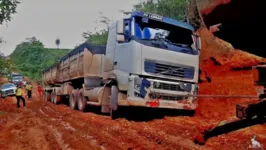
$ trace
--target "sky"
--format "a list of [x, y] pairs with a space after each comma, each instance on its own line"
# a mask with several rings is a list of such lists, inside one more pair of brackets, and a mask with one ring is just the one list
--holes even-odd
[[6, 55], [9, 55], [14, 50], [16, 46], [27, 38], [35, 36], [38, 39], [44, 43], [45, 47], [50, 48], [56, 47], [55, 42], [56, 38], [60, 38], [61, 42], [60, 47], [63, 48], [73, 48], [84, 41], [83, 37], [81, 36], [82, 32], [87, 31], [95, 31], [95, 27], [103, 28], [95, 22], [102, 16], [98, 13], [101, 12], [110, 19], [115, 20], [122, 18], [123, 14], [118, 10], [132, 10], [134, 4], [139, 3], [141, 0], [20, 0], [21, 4], [17, 8], [17, 14], [14, 14], [12, 20], [6, 24], [0, 25], [0, 37], [2, 37], [6, 43], [0, 45], [0, 52], [2, 52]]

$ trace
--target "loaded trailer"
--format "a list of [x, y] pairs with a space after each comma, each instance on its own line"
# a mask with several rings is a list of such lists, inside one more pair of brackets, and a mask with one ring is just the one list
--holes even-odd
[[136, 11], [125, 18], [114, 22], [109, 27], [107, 46], [102, 46], [85, 43], [76, 48], [51, 67], [47, 68], [43, 71], [42, 78], [45, 92], [43, 98], [56, 104], [64, 98], [69, 98], [70, 108], [84, 111], [86, 105], [93, 105], [100, 106], [102, 113], [110, 113], [113, 119], [118, 118], [118, 108], [122, 106], [131, 106], [194, 110], [197, 106], [197, 100], [196, 96], [198, 91], [199, 55], [200, 45], [200, 37], [195, 34], [194, 29], [191, 25], [167, 17]]

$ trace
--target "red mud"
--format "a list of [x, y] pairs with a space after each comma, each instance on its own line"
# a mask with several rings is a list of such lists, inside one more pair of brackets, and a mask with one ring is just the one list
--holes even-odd
[[6, 150], [7, 149], [79, 149], [151, 149], [217, 149], [217, 147], [221, 149], [247, 149], [252, 135], [256, 134], [258, 141], [266, 144], [266, 132], [265, 125], [260, 125], [212, 138], [208, 141], [205, 146], [201, 146], [194, 144], [192, 140], [198, 130], [198, 125], [202, 125], [206, 126], [211, 123], [216, 123], [199, 117], [166, 117], [163, 119], [141, 122], [129, 121], [125, 119], [112, 120], [107, 116], [99, 115], [92, 113], [84, 113], [72, 110], [68, 107], [64, 105], [56, 105], [39, 100], [35, 94], [33, 100], [30, 102], [27, 101], [27, 108], [22, 108], [19, 112], [16, 108], [15, 102], [13, 98], [8, 98], [4, 101], [0, 100], [0, 110], [5, 113], [0, 115], [0, 149]]

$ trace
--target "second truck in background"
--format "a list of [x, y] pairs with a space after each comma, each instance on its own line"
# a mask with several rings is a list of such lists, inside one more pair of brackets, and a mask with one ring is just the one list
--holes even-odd
[[200, 38], [194, 33], [194, 29], [191, 25], [170, 18], [157, 15], [140, 12], [133, 12], [126, 18], [116, 21], [109, 26], [108, 41], [106, 46], [101, 46], [84, 43], [65, 56], [57, 63], [43, 71], [44, 95], [44, 99], [57, 104], [63, 98], [69, 98], [70, 108], [84, 111], [86, 105], [93, 105], [100, 106], [103, 113], [110, 113], [113, 119], [118, 118], [118, 108], [122, 106], [137, 106], [176, 109], [185, 109], [194, 110], [197, 106], [198, 81]]

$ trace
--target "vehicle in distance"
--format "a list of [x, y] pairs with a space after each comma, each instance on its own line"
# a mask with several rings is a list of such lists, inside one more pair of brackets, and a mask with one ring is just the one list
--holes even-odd
[[8, 96], [12, 96], [15, 95], [16, 91], [17, 88], [15, 84], [11, 83], [5, 83], [7, 84], [3, 84], [1, 87], [1, 97], [3, 98]]
[[24, 79], [23, 75], [19, 74], [15, 73], [17, 74], [14, 73], [12, 74], [11, 75], [11, 82], [15, 84], [16, 85], [20, 82], [22, 82], [24, 85]]
[[70, 107], [84, 112], [86, 105], [93, 105], [100, 106], [102, 113], [110, 113], [113, 119], [118, 117], [118, 107], [126, 107], [130, 106], [175, 109], [195, 110], [197, 106], [198, 80], [199, 67], [200, 41], [200, 37], [196, 35], [193, 27], [187, 23], [175, 20], [170, 18], [152, 14], [135, 11], [128, 16], [120, 20], [113, 22], [109, 27], [107, 46], [102, 46], [85, 43], [79, 46], [62, 58], [55, 64], [47, 68], [43, 72], [42, 77], [45, 93], [45, 99], [57, 103], [65, 98], [69, 99]]

